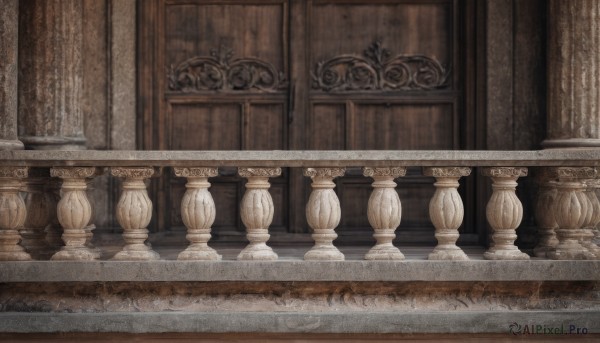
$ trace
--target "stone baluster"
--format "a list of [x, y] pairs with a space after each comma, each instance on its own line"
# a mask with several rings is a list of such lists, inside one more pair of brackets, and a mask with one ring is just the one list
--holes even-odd
[[247, 237], [250, 243], [240, 253], [237, 258], [239, 260], [276, 260], [279, 256], [265, 243], [269, 240], [268, 228], [273, 220], [274, 206], [272, 198], [268, 190], [270, 187], [269, 178], [281, 175], [281, 168], [238, 168], [239, 175], [248, 179], [246, 186], [246, 190], [241, 203], [241, 218], [247, 229]]
[[24, 202], [19, 195], [19, 191], [21, 187], [21, 179], [26, 178], [29, 170], [25, 167], [0, 167], [0, 261], [22, 261], [31, 260], [31, 256], [18, 244], [21, 239], [18, 229], [24, 224], [26, 217], [26, 207]]
[[91, 178], [98, 174], [97, 168], [91, 167], [57, 167], [51, 169], [51, 176], [62, 178], [61, 197], [57, 207], [57, 216], [60, 223], [64, 230], [62, 237], [65, 245], [56, 253], [52, 256], [52, 260], [93, 260], [97, 258], [97, 254], [85, 246], [86, 238], [85, 228], [89, 223], [91, 215], [91, 205], [87, 197], [86, 188], [86, 179]]
[[45, 191], [48, 196], [49, 206], [52, 210], [50, 213], [49, 224], [46, 229], [46, 238], [51, 249], [56, 252], [61, 249], [64, 245], [62, 238], [64, 231], [58, 220], [56, 209], [60, 200], [60, 193], [61, 183], [60, 179], [55, 178], [51, 178], [49, 182], [44, 186]]
[[51, 198], [51, 195], [47, 193], [44, 186], [50, 179], [50, 173], [48, 168], [31, 168], [29, 171], [29, 176], [23, 184], [22, 190], [23, 194], [23, 199], [27, 210], [27, 214], [25, 222], [20, 230], [21, 238], [22, 236], [21, 244], [31, 256], [37, 259], [48, 259], [52, 254], [52, 250], [46, 238], [46, 233], [45, 229], [49, 225], [52, 218], [52, 212], [56, 211], [56, 205]]
[[482, 174], [491, 178], [493, 182], [492, 185], [493, 193], [486, 207], [486, 217], [492, 229], [492, 241], [489, 248], [484, 254], [484, 258], [494, 260], [520, 260], [529, 259], [529, 256], [521, 251], [513, 244], [517, 237], [516, 230], [521, 222], [523, 215], [523, 207], [515, 192], [517, 184], [516, 180], [527, 175], [527, 168], [514, 167], [491, 167], [482, 169]]
[[187, 248], [178, 255], [178, 260], [221, 260], [222, 256], [207, 244], [211, 237], [211, 227], [215, 220], [216, 216], [216, 209], [214, 201], [209, 191], [210, 184], [207, 178], [218, 176], [218, 168], [181, 168], [175, 167], [174, 172], [177, 177], [187, 177], [186, 192], [181, 202], [181, 214], [183, 222], [187, 229], [187, 233], [186, 237], [190, 244]]
[[[592, 234], [593, 232], [594, 236], [592, 239], [592, 243], [593, 243], [598, 247], [600, 247], [600, 223], [597, 223], [592, 229]], [[592, 188], [592, 190], [595, 194], [597, 199], [600, 201], [600, 179], [596, 179], [587, 186]], [[600, 257], [600, 252], [596, 253], [595, 252], [596, 258]], [[594, 209], [597, 210], [599, 209]]]
[[559, 167], [553, 170], [557, 174], [559, 181], [557, 184], [557, 195], [552, 207], [558, 227], [556, 232], [559, 242], [554, 251], [548, 253], [549, 258], [560, 260], [571, 260], [591, 259], [595, 256], [582, 246], [579, 242], [582, 238], [583, 233], [582, 228], [588, 219], [588, 209], [591, 205], [591, 201], [587, 197], [584, 192], [585, 185], [581, 181], [581, 179], [595, 177], [595, 170], [592, 168], [581, 168]]
[[469, 260], [468, 256], [455, 244], [459, 237], [458, 230], [463, 221], [464, 215], [464, 207], [463, 202], [458, 191], [460, 177], [470, 175], [471, 169], [467, 167], [432, 167], [423, 169], [424, 176], [431, 176], [436, 178], [435, 186], [436, 190], [429, 204], [429, 212], [431, 220], [436, 230], [435, 234], [438, 244], [428, 256], [428, 260]]
[[534, 256], [538, 257], [547, 258], [549, 253], [554, 251], [558, 242], [555, 232], [557, 225], [552, 207], [557, 195], [556, 182], [547, 171], [547, 169], [543, 169], [538, 176], [539, 192], [536, 201], [534, 214], [538, 230], [538, 243], [534, 249]]
[[150, 223], [152, 214], [152, 203], [148, 195], [146, 186], [144, 180], [159, 174], [151, 167], [115, 167], [110, 169], [113, 176], [123, 178], [122, 185], [122, 192], [116, 210], [116, 216], [117, 220], [123, 229], [123, 238], [125, 242], [125, 246], [111, 259], [116, 260], [156, 260], [160, 258], [159, 254], [152, 250], [150, 246], [144, 243], [148, 237], [147, 225]]
[[[86, 240], [85, 245], [92, 251], [96, 254], [97, 258], [101, 258], [101, 252], [92, 242], [93, 236], [93, 232], [96, 228], [96, 225], [94, 223], [95, 215], [94, 206], [92, 206], [92, 211], [90, 216], [90, 220], [88, 224], [84, 229], [86, 233]], [[93, 179], [89, 179], [86, 181], [87, 189], [88, 199], [92, 198], [92, 191], [94, 190], [94, 186]]]
[[600, 247], [593, 241], [595, 237], [594, 231], [600, 222], [600, 201], [596, 194], [596, 189], [600, 187], [597, 179], [587, 179], [585, 182], [586, 187], [584, 192], [589, 201], [588, 215], [585, 217], [589, 219], [583, 224], [583, 235], [580, 242], [584, 248], [594, 255], [595, 259], [600, 259]]
[[373, 236], [376, 240], [375, 246], [370, 249], [364, 257], [368, 260], [401, 260], [405, 258], [398, 248], [393, 245], [393, 240], [395, 237], [395, 231], [400, 224], [402, 209], [400, 199], [395, 189], [396, 185], [393, 179], [406, 175], [406, 168], [402, 167], [388, 168], [374, 168], [366, 167], [362, 169], [364, 176], [373, 178], [374, 182], [372, 184], [373, 189], [368, 202], [368, 219], [375, 232]]
[[312, 238], [315, 240], [315, 244], [304, 256], [304, 260], [344, 260], [344, 256], [333, 244], [333, 240], [337, 238], [335, 230], [340, 221], [341, 215], [341, 209], [339, 200], [333, 189], [335, 188], [334, 178], [345, 175], [345, 168], [305, 168], [303, 174], [312, 178], [312, 189], [306, 209], [306, 213], [308, 224], [313, 230]]

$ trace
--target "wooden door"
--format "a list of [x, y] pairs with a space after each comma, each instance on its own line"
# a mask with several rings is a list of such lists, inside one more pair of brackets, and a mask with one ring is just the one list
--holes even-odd
[[[468, 20], [461, 19], [468, 15], [472, 1], [446, 0], [413, 1], [395, 0], [163, 0], [154, 2], [140, 2], [140, 147], [146, 149], [201, 150], [260, 150], [311, 149], [325, 150], [402, 149], [451, 149], [472, 148], [472, 111], [465, 104], [465, 89], [470, 75], [465, 67], [468, 56]], [[398, 181], [404, 212], [400, 235], [403, 240], [433, 241], [433, 231], [427, 212], [428, 202], [433, 192], [432, 179], [421, 177], [417, 168]], [[311, 187], [295, 168], [272, 180], [271, 193], [277, 208], [271, 232], [308, 232], [303, 210]], [[360, 170], [350, 169], [347, 176], [339, 180], [337, 189], [342, 205], [341, 235], [362, 240], [371, 234], [366, 214], [370, 180], [360, 176]], [[216, 237], [244, 235], [238, 211], [243, 189], [243, 180], [235, 176], [235, 169], [222, 169], [220, 177], [213, 179], [212, 193], [219, 213], [214, 228]], [[179, 202], [185, 190], [183, 180], [166, 175], [156, 189], [158, 228], [163, 229], [180, 227]]]

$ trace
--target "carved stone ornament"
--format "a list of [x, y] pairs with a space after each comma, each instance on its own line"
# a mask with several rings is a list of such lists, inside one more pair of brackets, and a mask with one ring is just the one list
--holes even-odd
[[481, 172], [483, 176], [494, 177], [524, 177], [528, 175], [528, 171], [526, 167], [488, 167], [486, 168], [482, 168]]
[[117, 177], [132, 179], [145, 179], [160, 175], [160, 172], [156, 170], [152, 167], [111, 167], [111, 175]]
[[366, 177], [373, 177], [378, 176], [376, 177], [382, 176], [380, 177], [388, 176], [394, 178], [402, 177], [406, 175], [406, 167], [379, 168], [364, 167], [363, 170], [363, 175]]
[[238, 174], [243, 177], [275, 177], [280, 176], [282, 171], [281, 168], [252, 168], [242, 167], [238, 169]]
[[467, 167], [427, 167], [423, 169], [423, 176], [440, 177], [458, 177], [469, 176], [471, 172], [471, 168]]
[[171, 66], [168, 75], [168, 90], [184, 92], [211, 91], [245, 91], [249, 90], [276, 91], [287, 87], [287, 82], [283, 72], [278, 71], [271, 63], [255, 58], [249, 57], [233, 59], [233, 50], [223, 47], [219, 50], [211, 49], [210, 56], [196, 56], [188, 59], [175, 66]]
[[95, 176], [100, 175], [101, 171], [99, 168], [93, 167], [53, 167], [50, 171], [51, 177], [58, 177], [64, 179], [70, 178], [77, 179], [81, 179], [90, 178]]
[[28, 177], [28, 168], [26, 167], [0, 167], [0, 177], [7, 178], [24, 178]]
[[173, 167], [174, 174], [178, 177], [203, 177], [205, 178], [218, 176], [218, 168], [214, 167], [195, 167], [191, 168]]
[[571, 178], [578, 179], [592, 179], [597, 176], [597, 172], [596, 168], [586, 167], [557, 167], [556, 170], [558, 179], [567, 179]]
[[332, 178], [344, 176], [345, 172], [345, 168], [305, 168], [303, 171], [303, 175], [309, 177], [313, 178], [314, 177], [327, 177]]
[[312, 88], [325, 91], [382, 90], [426, 90], [447, 88], [450, 72], [435, 59], [421, 55], [398, 55], [391, 58], [391, 52], [383, 47], [381, 42], [376, 41], [364, 51], [364, 56], [353, 54], [344, 54], [336, 56], [328, 60], [319, 62], [311, 74], [313, 81]]

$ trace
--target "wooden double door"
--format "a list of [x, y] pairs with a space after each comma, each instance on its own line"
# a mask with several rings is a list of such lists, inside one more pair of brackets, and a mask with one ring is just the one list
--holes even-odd
[[[453, 149], [472, 148], [473, 117], [465, 99], [468, 78], [470, 20], [463, 19], [472, 11], [473, 1], [445, 0], [415, 1], [391, 0], [160, 0], [139, 2], [139, 144], [142, 149], [180, 150], [278, 150]], [[271, 229], [273, 233], [308, 232], [303, 210], [311, 188], [299, 169], [285, 169], [281, 178], [272, 179], [271, 193], [276, 207], [275, 216]], [[404, 241], [433, 241], [432, 229], [427, 210], [433, 191], [432, 180], [420, 176], [420, 170], [410, 170], [407, 177], [399, 180], [398, 190], [403, 201], [403, 219], [399, 234]], [[216, 239], [244, 235], [239, 213], [244, 180], [236, 176], [236, 169], [221, 169], [221, 176], [212, 180], [211, 192], [217, 205], [217, 218], [213, 229]], [[341, 236], [359, 237], [361, 232], [370, 234], [366, 212], [371, 180], [362, 177], [359, 170], [350, 169], [347, 176], [339, 180], [337, 190], [342, 206]], [[185, 190], [184, 181], [166, 174], [156, 187], [154, 195], [158, 231], [183, 227], [178, 206]]]

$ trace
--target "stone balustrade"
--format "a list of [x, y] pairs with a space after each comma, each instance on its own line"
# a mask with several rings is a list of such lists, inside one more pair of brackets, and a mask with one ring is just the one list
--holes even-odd
[[[97, 260], [101, 255], [90, 243], [92, 206], [86, 192], [88, 183], [96, 176], [106, 173], [122, 180], [120, 197], [116, 207], [116, 217], [123, 230], [124, 247], [110, 259], [122, 261], [144, 261], [161, 259], [147, 241], [153, 206], [147, 192], [148, 181], [166, 171], [188, 180], [181, 204], [182, 220], [186, 227], [189, 246], [179, 253], [178, 260], [221, 260], [221, 255], [208, 245], [211, 238], [211, 226], [220, 213], [210, 193], [210, 178], [219, 176], [219, 167], [237, 167], [239, 176], [247, 179], [245, 194], [240, 204], [242, 221], [246, 227], [249, 244], [238, 255], [237, 260], [278, 260], [278, 256], [269, 245], [269, 229], [276, 206], [269, 192], [271, 178], [281, 175], [283, 168], [302, 168], [304, 175], [312, 180], [312, 189], [306, 208], [306, 219], [313, 233], [314, 246], [303, 256], [306, 261], [342, 261], [346, 257], [335, 245], [336, 229], [343, 215], [333, 180], [344, 177], [347, 168], [361, 167], [364, 176], [372, 179], [373, 190], [366, 206], [376, 243], [363, 258], [367, 260], [402, 260], [406, 257], [393, 243], [402, 215], [402, 201], [411, 201], [399, 197], [394, 180], [405, 175], [408, 167], [422, 167], [422, 175], [435, 178], [435, 192], [429, 204], [429, 212], [438, 243], [429, 256], [429, 260], [469, 260], [468, 256], [456, 244], [464, 215], [463, 202], [458, 190], [460, 178], [472, 177], [473, 168], [490, 181], [492, 192], [485, 213], [489, 226], [490, 245], [483, 257], [490, 260], [527, 260], [531, 257], [515, 246], [516, 232], [523, 218], [523, 207], [517, 195], [518, 179], [528, 177], [531, 168], [540, 187], [535, 208], [539, 242], [533, 253], [535, 257], [560, 260], [600, 259], [600, 249], [595, 241], [600, 221], [599, 180], [600, 150], [577, 150], [515, 151], [511, 152], [489, 151], [159, 151], [0, 151], [0, 261], [19, 261], [35, 259], [70, 260]], [[62, 232], [62, 246], [57, 249], [56, 232]], [[60, 201], [56, 197], [56, 183], [60, 181]]]

